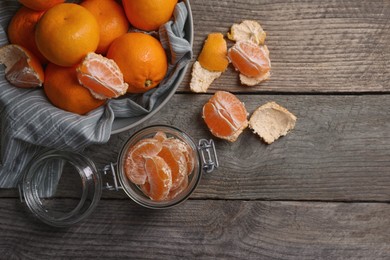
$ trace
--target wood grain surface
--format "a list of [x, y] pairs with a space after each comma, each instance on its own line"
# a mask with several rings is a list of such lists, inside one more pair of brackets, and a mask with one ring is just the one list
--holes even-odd
[[[106, 144], [89, 146], [84, 153], [100, 168], [111, 162], [115, 162], [122, 145], [134, 132], [148, 125], [165, 124], [178, 127], [197, 140], [203, 138], [215, 140], [221, 166], [215, 172], [203, 175], [200, 184], [188, 200], [177, 207], [165, 210], [149, 210], [137, 205], [122, 192], [103, 191], [102, 198], [93, 214], [85, 221], [65, 229], [52, 228], [37, 221], [20, 201], [17, 190], [0, 190], [0, 259], [275, 259], [390, 259], [390, 64], [390, 1], [384, 0], [307, 1], [228, 0], [218, 1], [192, 0], [191, 5], [194, 18], [194, 62], [208, 34], [215, 31], [226, 34], [232, 24], [247, 19], [259, 21], [267, 33], [266, 43], [269, 49], [272, 62], [272, 75], [270, 80], [255, 87], [242, 87], [232, 66], [212, 85], [207, 94], [190, 94], [189, 85], [192, 71], [188, 71], [178, 91], [166, 106], [149, 120], [136, 128], [113, 136]], [[201, 117], [202, 106], [216, 90], [232, 91], [244, 103], [249, 113], [269, 101], [275, 101], [296, 115], [298, 119], [295, 130], [268, 146], [247, 128], [234, 144], [214, 138], [208, 130]], [[76, 194], [72, 190], [75, 182], [68, 180], [63, 182], [58, 195], [70, 202], [76, 202]], [[104, 181], [113, 182], [107, 175]]]
[[[371, 92], [388, 93], [390, 89], [390, 44], [390, 2], [385, 0], [365, 1], [346, 0], [341, 2], [337, 0], [323, 1], [319, 0], [309, 1], [283, 1], [233, 0], [217, 1], [197, 0], [191, 2], [194, 18], [195, 37], [194, 42], [194, 59], [196, 59], [208, 34], [212, 32], [220, 32], [226, 35], [233, 23], [238, 23], [246, 19], [257, 20], [267, 33], [266, 44], [269, 48], [272, 66], [271, 73], [271, 80], [256, 87], [250, 88], [240, 85], [238, 75], [230, 65], [223, 75], [212, 84], [210, 92], [220, 89], [227, 89], [234, 92], [286, 92], [290, 93], [365, 92]], [[180, 91], [189, 91], [188, 84], [183, 84]], [[189, 74], [184, 82], [188, 83], [190, 79]], [[228, 40], [228, 47], [234, 43]]]
[[51, 259], [55, 258], [78, 259], [96, 258], [101, 259], [326, 259], [388, 259], [390, 251], [389, 219], [390, 209], [389, 204], [365, 203], [317, 203], [236, 201], [228, 203], [222, 200], [196, 200], [188, 201], [177, 208], [160, 211], [148, 210], [122, 200], [103, 200], [93, 214], [88, 220], [68, 229], [54, 229], [28, 218], [20, 204], [14, 199], [2, 200], [0, 215], [0, 228], [1, 232], [0, 249], [2, 259]]

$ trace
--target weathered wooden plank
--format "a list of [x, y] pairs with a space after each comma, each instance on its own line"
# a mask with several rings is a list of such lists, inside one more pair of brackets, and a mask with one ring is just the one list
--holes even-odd
[[[390, 2], [381, 0], [371, 1], [360, 0], [356, 1], [350, 0], [341, 2], [336, 0], [328, 1], [298, 1], [236, 0], [214, 1], [198, 0], [191, 3], [194, 19], [195, 38], [194, 45], [194, 59], [199, 53], [207, 34], [214, 32], [226, 33], [232, 24], [247, 19], [256, 20], [261, 23], [267, 33], [266, 43], [270, 50], [270, 55], [272, 63], [272, 75], [269, 81], [250, 89], [240, 85], [237, 74], [231, 67], [214, 83], [208, 91], [212, 92], [222, 88], [237, 92], [334, 92], [388, 92], [390, 79], [390, 45]], [[180, 91], [189, 91], [190, 71], [188, 71], [185, 81], [180, 87]], [[229, 40], [228, 45], [233, 45]]]
[[23, 259], [90, 258], [98, 256], [103, 259], [116, 258], [147, 259], [181, 259], [185, 258], [220, 259], [388, 259], [390, 255], [390, 221], [388, 217], [390, 213], [390, 205], [383, 203], [352, 203], [278, 202], [190, 200], [176, 208], [158, 211], [149, 210], [123, 200], [102, 200], [97, 209], [87, 220], [67, 229], [54, 229], [29, 218], [20, 203], [14, 199], [0, 199], [0, 256], [5, 259]]
[[[293, 96], [273, 95], [239, 95], [250, 113], [260, 105], [272, 100], [287, 108], [298, 117], [296, 128], [289, 134], [270, 145], [266, 145], [247, 128], [235, 143], [215, 139], [221, 165], [219, 169], [212, 174], [204, 175], [192, 198], [289, 200], [388, 201], [390, 197], [390, 95], [335, 96], [297, 95]], [[159, 113], [141, 127], [153, 124], [167, 124], [181, 128], [196, 140], [203, 138], [212, 138], [201, 117], [201, 107], [211, 95], [190, 95], [178, 94]], [[117, 155], [125, 141], [137, 129], [112, 136], [107, 144], [90, 146], [85, 154], [94, 160], [99, 167], [116, 160]], [[123, 193], [105, 192], [103, 197], [126, 198]], [[16, 192], [1, 191], [0, 196], [17, 196]]]

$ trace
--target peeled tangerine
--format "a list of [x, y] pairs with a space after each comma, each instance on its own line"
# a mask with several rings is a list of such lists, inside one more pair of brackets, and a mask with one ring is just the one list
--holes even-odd
[[0, 48], [0, 64], [5, 64], [5, 76], [8, 81], [13, 85], [17, 87], [26, 88], [41, 87], [44, 81], [44, 72], [42, 66], [37, 58], [31, 52], [24, 48], [18, 45], [14, 44], [10, 44], [4, 46]]
[[129, 180], [140, 187], [144, 194], [154, 201], [162, 201], [174, 198], [187, 188], [188, 184], [188, 176], [193, 172], [194, 166], [194, 159], [191, 148], [184, 142], [176, 138], [170, 137], [168, 138], [164, 132], [157, 132], [153, 138], [147, 138], [138, 142], [128, 150], [126, 160], [124, 166], [124, 170], [126, 175]]
[[203, 117], [211, 133], [217, 137], [228, 140], [228, 141], [232, 142], [236, 141], [238, 137], [248, 125], [247, 115], [248, 114], [244, 105], [236, 96], [228, 92], [222, 91], [217, 91], [203, 107]]
[[119, 67], [114, 61], [103, 56], [92, 52], [87, 54], [83, 60], [76, 69], [77, 73], [77, 77], [80, 84], [87, 88], [95, 98], [101, 100], [118, 97], [126, 93], [128, 88], [128, 84], [124, 82], [124, 78], [122, 73]]
[[270, 144], [279, 138], [279, 137], [284, 136], [291, 130], [295, 127], [296, 120], [296, 116], [291, 113], [285, 108], [281, 106], [274, 102], [268, 102], [255, 110], [251, 117], [249, 121], [249, 127], [256, 133], [268, 144]]
[[192, 74], [192, 78], [190, 83], [190, 87], [193, 92], [206, 92], [208, 88], [214, 80], [221, 76], [222, 72], [224, 72], [228, 66], [229, 62], [227, 55], [227, 44], [224, 37], [221, 33], [212, 33], [208, 35], [201, 52], [198, 57], [198, 61], [194, 63]]
[[233, 47], [228, 50], [228, 56], [233, 65], [240, 73], [240, 77], [241, 83], [249, 86], [253, 86], [258, 84], [263, 81], [268, 79], [270, 76], [271, 63], [269, 57], [269, 51], [266, 45], [262, 45], [260, 46], [250, 41], [238, 41]]

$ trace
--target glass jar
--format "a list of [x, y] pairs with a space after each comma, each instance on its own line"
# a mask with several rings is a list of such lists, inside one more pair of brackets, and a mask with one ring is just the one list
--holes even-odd
[[[203, 171], [209, 173], [218, 167], [218, 161], [213, 141], [202, 139], [196, 144], [186, 133], [175, 127], [164, 125], [154, 125], [142, 129], [131, 136], [122, 147], [119, 153], [117, 161], [109, 164], [101, 171], [97, 169], [93, 161], [81, 154], [63, 151], [48, 150], [39, 154], [31, 160], [27, 167], [19, 187], [20, 195], [33, 215], [47, 224], [59, 227], [69, 226], [82, 220], [92, 213], [100, 200], [103, 189], [112, 190], [123, 190], [134, 201], [142, 206], [153, 209], [162, 209], [175, 206], [186, 200], [193, 192], [199, 183]], [[124, 170], [124, 166], [129, 148], [143, 139], [152, 137], [158, 132], [164, 132], [168, 138], [176, 138], [187, 144], [191, 151], [194, 162], [193, 170], [188, 176], [188, 185], [182, 192], [172, 199], [160, 201], [154, 201], [144, 194], [138, 185], [131, 182], [127, 177]], [[103, 175], [111, 175], [113, 183], [103, 185]]]

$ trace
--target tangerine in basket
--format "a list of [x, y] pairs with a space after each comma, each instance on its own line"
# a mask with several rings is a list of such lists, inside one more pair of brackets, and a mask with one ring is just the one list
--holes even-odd
[[129, 180], [136, 184], [140, 185], [145, 183], [147, 178], [147, 174], [145, 170], [145, 158], [155, 156], [160, 152], [162, 148], [162, 144], [156, 139], [151, 138], [147, 138], [140, 141], [129, 149], [127, 153], [126, 160], [124, 166], [124, 170], [126, 175]]
[[129, 23], [126, 16], [124, 11], [121, 5], [114, 0], [85, 0], [79, 4], [84, 7], [90, 11], [95, 17], [99, 25], [100, 37], [99, 44], [96, 50], [96, 53], [105, 54], [113, 40], [127, 32], [129, 28]]
[[33, 10], [40, 11], [46, 10], [52, 7], [57, 4], [65, 2], [65, 0], [19, 0], [20, 3], [29, 8]]
[[91, 93], [95, 98], [103, 100], [109, 98], [115, 98], [120, 96], [126, 93], [128, 86], [128, 84], [124, 82], [123, 75], [120, 70], [116, 63], [112, 60], [105, 57], [99, 54], [93, 53], [89, 53], [77, 67], [76, 69], [77, 73], [77, 77], [80, 84], [89, 89]]
[[202, 67], [209, 71], [224, 72], [228, 66], [229, 62], [227, 56], [227, 44], [222, 33], [212, 33], [208, 35], [201, 52], [198, 57], [198, 60]]
[[148, 195], [152, 200], [159, 201], [166, 199], [172, 186], [172, 181], [171, 170], [166, 162], [162, 158], [158, 156], [150, 157], [145, 159], [145, 169], [147, 173], [148, 180], [149, 186]]
[[172, 16], [173, 12], [178, 0], [123, 0], [122, 2], [127, 17], [131, 24], [135, 27], [142, 30], [149, 31], [157, 30], [160, 26], [169, 21]]
[[86, 114], [96, 108], [104, 104], [106, 101], [95, 99], [88, 90], [88, 89], [79, 84], [75, 67], [64, 67], [49, 63], [46, 68], [45, 73], [44, 92], [53, 105], [64, 110], [82, 115]]
[[37, 87], [42, 86], [44, 79], [44, 72], [42, 66], [39, 61], [37, 57], [32, 53], [23, 47], [15, 44], [9, 44], [0, 48], [0, 64], [4, 64], [6, 68], [5, 71], [5, 76], [8, 81], [13, 85], [19, 87], [26, 88]]
[[96, 51], [99, 41], [99, 26], [94, 16], [85, 8], [77, 4], [69, 3], [63, 3], [55, 6], [46, 11], [37, 24], [35, 35], [36, 44], [41, 53], [51, 62], [60, 66], [72, 66], [80, 62], [81, 60], [87, 53]]
[[157, 86], [162, 81], [166, 74], [168, 66], [166, 53], [161, 44], [156, 38], [147, 34], [139, 32], [130, 32], [114, 40], [110, 46], [106, 56], [116, 62], [123, 73], [125, 82], [129, 85], [127, 92], [132, 93], [143, 93]]
[[203, 117], [209, 129], [214, 136], [233, 142], [237, 140], [238, 137], [242, 132], [248, 125], [247, 115], [248, 114], [244, 105], [234, 94], [224, 91], [217, 91], [209, 100], [203, 107]]
[[248, 41], [241, 41], [236, 43], [233, 47], [228, 50], [228, 56], [234, 66], [239, 72], [248, 77], [255, 78], [261, 78], [270, 71], [270, 60], [268, 54], [268, 50], [266, 46], [260, 46], [252, 42]]
[[47, 63], [47, 59], [42, 55], [37, 46], [35, 40], [35, 27], [37, 23], [41, 17], [44, 13], [44, 11], [38, 11], [32, 10], [26, 7], [22, 6], [18, 10], [14, 15], [11, 20], [8, 26], [7, 30], [8, 38], [10, 43], [19, 45], [26, 48], [34, 54], [40, 61], [43, 64]]

